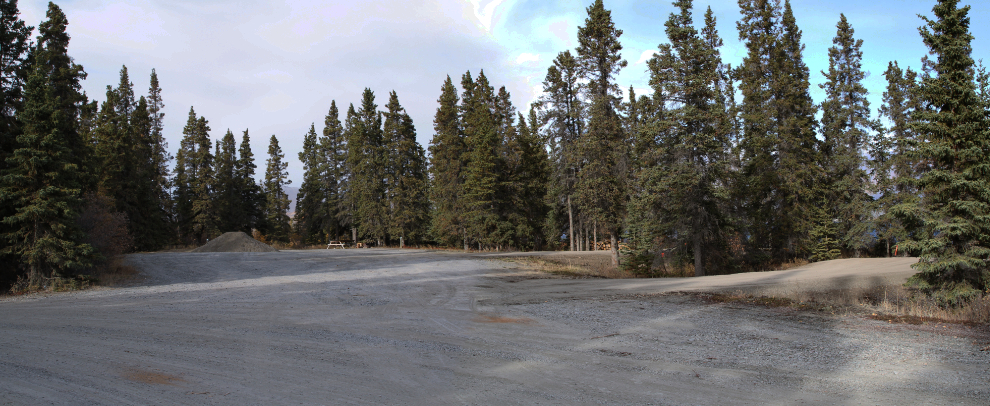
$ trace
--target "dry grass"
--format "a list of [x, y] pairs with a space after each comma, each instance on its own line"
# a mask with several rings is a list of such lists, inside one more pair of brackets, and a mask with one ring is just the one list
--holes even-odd
[[126, 283], [132, 280], [139, 272], [134, 267], [124, 263], [123, 259], [118, 257], [112, 260], [104, 266], [96, 269], [93, 275], [100, 286], [118, 286]]
[[43, 292], [64, 292], [88, 289], [97, 286], [109, 287], [122, 285], [132, 280], [138, 273], [134, 267], [126, 264], [120, 256], [92, 268], [91, 273], [69, 277], [46, 277], [35, 283], [30, 283], [27, 277], [21, 277], [11, 286], [9, 293], [16, 295]]
[[783, 263], [776, 267], [775, 270], [786, 270], [799, 267], [806, 265], [810, 263], [807, 259], [799, 258], [788, 262]]
[[922, 324], [933, 322], [990, 325], [990, 292], [964, 306], [947, 307], [940, 304], [933, 298], [921, 292], [895, 285], [859, 289], [820, 291], [795, 290], [768, 296], [751, 295], [740, 292], [730, 293], [707, 293], [698, 295], [703, 299], [713, 302], [734, 302], [756, 304], [772, 307], [788, 307], [864, 315], [869, 318], [895, 323]]
[[558, 276], [576, 278], [594, 278], [617, 279], [634, 278], [635, 276], [624, 270], [611, 265], [610, 261], [607, 257], [595, 256], [581, 256], [572, 255], [568, 256], [518, 257], [499, 258], [502, 260], [517, 263], [538, 271]]

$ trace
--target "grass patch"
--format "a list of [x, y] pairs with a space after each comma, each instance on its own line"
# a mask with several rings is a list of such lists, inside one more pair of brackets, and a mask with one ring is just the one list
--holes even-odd
[[990, 293], [985, 293], [979, 297], [963, 305], [948, 307], [937, 299], [920, 291], [900, 286], [885, 285], [862, 289], [821, 291], [805, 291], [795, 290], [770, 296], [746, 294], [740, 291], [733, 293], [706, 293], [696, 294], [699, 298], [712, 303], [740, 303], [773, 307], [788, 307], [796, 309], [836, 313], [856, 314], [875, 320], [907, 324], [947, 323], [973, 325], [990, 325]]
[[125, 264], [122, 258], [118, 257], [112, 260], [92, 268], [91, 273], [72, 276], [59, 276], [44, 278], [32, 283], [24, 276], [20, 276], [15, 283], [11, 285], [9, 292], [15, 295], [44, 292], [62, 292], [83, 290], [99, 286], [111, 287], [121, 285], [133, 279], [139, 272], [132, 266]]
[[616, 279], [632, 278], [636, 276], [624, 270], [605, 262], [575, 256], [574, 258], [560, 257], [556, 258], [531, 256], [533, 257], [511, 257], [498, 259], [519, 264], [531, 269], [553, 275], [570, 278], [593, 278]]

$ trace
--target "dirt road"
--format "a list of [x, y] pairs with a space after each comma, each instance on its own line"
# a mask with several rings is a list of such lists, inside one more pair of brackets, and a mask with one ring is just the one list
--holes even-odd
[[656, 293], [697, 289], [788, 289], [805, 286], [846, 286], [908, 277], [910, 260], [850, 260], [775, 273], [668, 280], [586, 280], [532, 279], [533, 274], [500, 260], [452, 252], [372, 249], [289, 251], [270, 253], [175, 253], [135, 254], [129, 259], [145, 276], [137, 286], [43, 296], [5, 298], [0, 304], [0, 404], [563, 404], [990, 404], [990, 351], [981, 351], [990, 341], [985, 331], [957, 326], [923, 329], [851, 317], [822, 316], [788, 309], [705, 303], [690, 296]]

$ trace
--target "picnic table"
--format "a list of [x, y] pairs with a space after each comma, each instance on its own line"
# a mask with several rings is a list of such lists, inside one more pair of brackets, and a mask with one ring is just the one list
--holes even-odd
[[343, 242], [339, 241], [330, 241], [327, 245], [327, 249], [330, 249], [332, 245], [334, 247], [339, 247], [342, 249], [346, 248], [345, 244]]

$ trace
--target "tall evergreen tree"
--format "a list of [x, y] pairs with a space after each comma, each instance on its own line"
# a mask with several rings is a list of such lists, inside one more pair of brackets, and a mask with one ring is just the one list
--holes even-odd
[[[580, 165], [577, 143], [585, 130], [586, 107], [580, 95], [583, 90], [581, 68], [576, 58], [568, 51], [564, 51], [555, 58], [553, 65], [549, 68], [543, 84], [544, 95], [539, 99], [539, 105], [547, 122], [548, 135], [554, 180], [551, 184], [550, 191], [554, 204], [554, 213], [562, 213], [566, 211], [566, 230], [572, 251], [576, 249], [574, 234], [574, 222], [575, 208], [572, 199]], [[548, 234], [553, 235], [561, 235], [560, 227], [551, 224]], [[554, 218], [565, 219], [564, 214], [554, 214]]]
[[642, 193], [636, 196], [648, 202], [637, 202], [637, 206], [658, 213], [661, 235], [639, 235], [648, 240], [663, 241], [674, 247], [691, 246], [696, 276], [705, 276], [706, 252], [714, 254], [710, 248], [725, 246], [721, 229], [725, 227], [728, 174], [729, 130], [731, 126], [722, 94], [723, 70], [718, 48], [723, 44], [715, 29], [715, 20], [710, 8], [707, 12], [704, 31], [700, 33], [693, 27], [692, 0], [678, 0], [673, 4], [681, 11], [671, 14], [665, 25], [670, 44], [661, 44], [659, 52], [649, 63], [655, 93], [664, 95], [675, 106], [668, 112], [670, 120], [676, 122], [671, 131], [656, 132], [652, 141], [657, 152], [640, 176]]
[[163, 209], [156, 179], [158, 172], [154, 156], [156, 145], [152, 132], [152, 118], [149, 111], [149, 106], [146, 98], [141, 95], [135, 105], [130, 124], [131, 131], [135, 139], [132, 153], [136, 162], [136, 175], [133, 181], [134, 204], [136, 208], [134, 215], [129, 217], [135, 248], [141, 250], [151, 250], [156, 249], [172, 241], [174, 237], [168, 227], [169, 223], [167, 214]]
[[[33, 27], [27, 26], [20, 16], [17, 0], [1, 0], [0, 5], [0, 60], [0, 171], [7, 167], [6, 159], [12, 154], [16, 144], [16, 137], [20, 131], [16, 116], [23, 104], [22, 96], [26, 72], [27, 53], [30, 45], [30, 37]], [[8, 213], [0, 213], [1, 216]]]
[[619, 264], [618, 239], [622, 230], [626, 195], [625, 186], [627, 175], [627, 148], [621, 120], [615, 108], [621, 93], [614, 78], [627, 63], [621, 56], [622, 47], [619, 40], [623, 30], [616, 29], [611, 18], [611, 12], [605, 9], [601, 0], [596, 0], [587, 10], [588, 15], [583, 26], [578, 29], [578, 47], [576, 51], [583, 72], [588, 80], [588, 95], [590, 106], [586, 131], [578, 142], [580, 155], [584, 163], [576, 181], [576, 191], [579, 204], [589, 220], [593, 221], [611, 237], [612, 261], [615, 266]]
[[176, 159], [176, 193], [175, 198], [180, 237], [186, 244], [201, 244], [217, 233], [216, 214], [212, 194], [215, 176], [214, 165], [214, 156], [212, 152], [212, 142], [209, 136], [208, 121], [203, 117], [197, 118], [194, 110], [191, 106], [186, 125], [183, 130], [184, 135]]
[[217, 151], [215, 155], [215, 168], [214, 203], [217, 215], [217, 224], [220, 232], [236, 231], [241, 230], [239, 219], [244, 218], [241, 185], [237, 172], [238, 161], [236, 141], [232, 132], [228, 129], [225, 135], [216, 146]]
[[[780, 23], [780, 32], [773, 60], [773, 94], [775, 119], [780, 135], [778, 139], [778, 172], [776, 176], [780, 186], [779, 217], [775, 220], [784, 239], [778, 240], [787, 256], [792, 258], [807, 256], [815, 242], [810, 240], [810, 232], [815, 226], [816, 217], [807, 215], [816, 206], [822, 206], [820, 184], [824, 175], [821, 167], [815, 164], [819, 160], [818, 151], [816, 108], [810, 94], [810, 75], [808, 67], [803, 61], [804, 46], [801, 42], [803, 33], [797, 26], [789, 0], [785, 0]], [[732, 96], [735, 92], [729, 89], [728, 96]]]
[[242, 140], [238, 149], [238, 159], [236, 163], [235, 174], [240, 195], [240, 215], [235, 222], [237, 229], [249, 233], [256, 228], [264, 228], [264, 216], [265, 198], [261, 186], [254, 179], [256, 167], [253, 153], [251, 149], [249, 131], [245, 129], [242, 136]]
[[326, 236], [322, 233], [323, 214], [320, 209], [324, 206], [324, 200], [326, 193], [322, 188], [323, 184], [323, 177], [321, 172], [325, 167], [325, 157], [318, 143], [315, 124], [311, 124], [311, 128], [304, 137], [303, 148], [298, 154], [298, 158], [302, 162], [304, 170], [303, 181], [297, 194], [294, 220], [294, 232], [306, 243], [319, 243], [324, 241]]
[[494, 90], [481, 70], [476, 81], [472, 79], [469, 71], [462, 78], [462, 123], [467, 149], [465, 167], [465, 179], [463, 187], [464, 217], [468, 240], [481, 246], [494, 246], [497, 242], [496, 235], [499, 219], [496, 204], [499, 182], [501, 153], [499, 153], [501, 142], [497, 129], [498, 124], [494, 113], [495, 99]]
[[320, 210], [323, 219], [320, 226], [327, 238], [332, 240], [341, 238], [350, 224], [344, 196], [350, 176], [347, 170], [347, 159], [348, 147], [343, 126], [339, 119], [339, 112], [334, 100], [332, 102], [328, 113], [325, 118], [324, 127], [319, 143], [321, 152], [323, 156], [323, 166], [320, 171], [321, 175], [321, 187], [324, 193], [323, 204]]
[[434, 134], [429, 147], [430, 155], [429, 168], [430, 180], [430, 199], [432, 206], [430, 233], [433, 239], [443, 245], [454, 246], [465, 239], [464, 232], [462, 190], [464, 179], [464, 158], [466, 147], [459, 119], [457, 89], [448, 75], [441, 89], [441, 95], [438, 101], [439, 105], [434, 120]]
[[348, 139], [348, 163], [351, 173], [350, 191], [353, 195], [354, 221], [359, 235], [371, 239], [382, 245], [387, 235], [387, 221], [385, 179], [380, 170], [385, 167], [384, 156], [384, 140], [382, 132], [382, 122], [373, 92], [369, 89], [364, 89], [361, 106], [352, 117], [354, 122], [348, 122], [351, 126], [351, 135]]
[[521, 169], [521, 161], [522, 153], [519, 141], [518, 131], [515, 121], [517, 112], [511, 102], [511, 96], [502, 85], [495, 96], [492, 111], [495, 119], [498, 142], [497, 179], [494, 206], [497, 217], [496, 232], [492, 236], [492, 242], [496, 248], [512, 246], [519, 247], [521, 238], [526, 238], [521, 233], [527, 232], [526, 226], [521, 207], [516, 205], [513, 198], [521, 192], [523, 185], [518, 173]]
[[360, 195], [359, 190], [364, 181], [361, 174], [357, 174], [357, 169], [362, 166], [365, 139], [359, 131], [360, 127], [359, 116], [351, 103], [346, 111], [343, 132], [347, 147], [345, 165], [346, 178], [340, 189], [343, 191], [341, 210], [339, 216], [342, 223], [350, 227], [352, 241], [355, 243], [359, 242], [358, 229], [359, 225], [358, 210]]
[[400, 104], [396, 93], [392, 91], [384, 115], [383, 131], [388, 153], [387, 163], [389, 178], [387, 197], [389, 218], [388, 233], [391, 238], [399, 240], [400, 246], [409, 241], [422, 241], [426, 235], [426, 227], [428, 219], [429, 203], [427, 199], [427, 173], [425, 152], [416, 140], [416, 131], [411, 118]]
[[990, 133], [986, 107], [979, 98], [974, 79], [974, 62], [971, 56], [973, 36], [970, 32], [970, 7], [958, 7], [958, 0], [940, 0], [933, 9], [935, 19], [923, 18], [925, 25], [918, 30], [933, 59], [925, 58], [925, 70], [932, 73], [922, 78], [917, 93], [923, 107], [913, 111], [911, 127], [920, 140], [916, 157], [925, 161], [928, 166], [919, 181], [922, 197], [921, 205], [906, 204], [897, 206], [895, 211], [908, 221], [922, 226], [916, 242], [907, 245], [909, 249], [919, 254], [920, 261], [912, 266], [920, 272], [908, 281], [921, 288], [946, 290], [950, 300], [965, 299], [990, 288], [990, 176]]
[[858, 258], [860, 251], [871, 246], [872, 234], [868, 227], [871, 215], [870, 178], [865, 168], [866, 160], [865, 153], [870, 134], [875, 124], [871, 121], [867, 90], [862, 84], [865, 74], [862, 69], [862, 40], [853, 39], [854, 31], [844, 15], [840, 15], [836, 36], [829, 51], [829, 70], [823, 73], [828, 81], [820, 86], [826, 93], [826, 99], [822, 105], [822, 132], [824, 139], [824, 166], [828, 176], [828, 200], [831, 204], [831, 218], [838, 220], [836, 238], [844, 248], [855, 253]]
[[[803, 62], [802, 35], [793, 16], [789, 1], [785, 1], [783, 14], [778, 0], [739, 0], [742, 17], [737, 24], [739, 39], [745, 42], [748, 52], [741, 65], [733, 71], [744, 99], [736, 108], [739, 120], [732, 131], [739, 133], [738, 150], [739, 168], [735, 200], [742, 202], [740, 208], [749, 259], [758, 263], [782, 261], [810, 254], [812, 241], [811, 232], [814, 216], [808, 216], [820, 201], [816, 200], [814, 185], [821, 180], [820, 171], [812, 163], [817, 162], [814, 115], [816, 110], [811, 102], [807, 67]], [[733, 93], [725, 92], [731, 101]]]
[[535, 109], [531, 105], [528, 120], [519, 113], [517, 137], [514, 143], [518, 156], [515, 167], [510, 170], [513, 175], [511, 193], [508, 197], [512, 206], [516, 209], [519, 220], [516, 226], [516, 244], [518, 248], [531, 249], [543, 249], [546, 244], [545, 225], [550, 209], [546, 201], [550, 179], [550, 162], [545, 143], [538, 130], [542, 126]]
[[[173, 203], [171, 199], [172, 180], [170, 176], [170, 169], [173, 158], [168, 149], [168, 144], [164, 136], [164, 105], [162, 97], [162, 92], [156, 71], [152, 69], [147, 100], [147, 109], [149, 121], [149, 143], [151, 147], [151, 164], [152, 172], [150, 176], [153, 187], [154, 199], [159, 207], [158, 214], [166, 224], [174, 222]], [[174, 240], [174, 236], [162, 233], [163, 243]]]
[[896, 62], [891, 62], [885, 72], [888, 85], [883, 95], [883, 104], [878, 112], [888, 121], [885, 131], [878, 131], [871, 143], [870, 158], [871, 177], [876, 181], [876, 191], [879, 195], [872, 210], [878, 214], [872, 226], [876, 231], [878, 239], [885, 242], [886, 256], [891, 255], [891, 245], [909, 238], [913, 231], [906, 228], [904, 224], [894, 216], [892, 208], [900, 204], [917, 204], [918, 196], [917, 180], [919, 167], [917, 162], [911, 157], [911, 153], [917, 146], [917, 140], [910, 126], [911, 121], [910, 116], [918, 107], [915, 95], [917, 74], [910, 69], [902, 70]]
[[80, 106], [85, 100], [81, 92], [80, 81], [85, 78], [85, 71], [68, 55], [69, 35], [65, 32], [68, 22], [62, 10], [53, 3], [49, 3], [45, 21], [40, 24], [37, 42], [31, 53], [30, 69], [24, 89], [24, 106], [17, 116], [22, 125], [13, 154], [5, 160], [7, 166], [0, 181], [0, 205], [14, 208], [14, 213], [3, 218], [8, 231], [3, 236], [9, 245], [4, 248], [5, 254], [16, 256], [26, 269], [30, 284], [40, 286], [45, 278], [74, 271], [89, 264], [93, 254], [92, 246], [80, 242], [83, 236], [75, 224], [82, 186], [81, 160], [78, 154], [85, 146], [77, 131], [77, 122]]
[[276, 137], [272, 135], [269, 146], [264, 186], [264, 191], [266, 199], [265, 213], [266, 225], [266, 235], [270, 241], [289, 242], [290, 222], [287, 212], [289, 208], [289, 199], [283, 187], [292, 183], [288, 178], [288, 163], [284, 162], [284, 154], [279, 145]]

